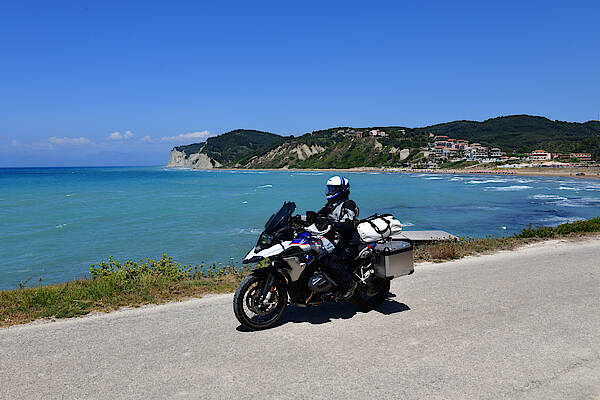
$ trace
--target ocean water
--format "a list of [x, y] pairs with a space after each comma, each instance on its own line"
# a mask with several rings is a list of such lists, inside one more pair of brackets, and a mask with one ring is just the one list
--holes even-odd
[[[112, 255], [119, 259], [135, 259], [161, 256], [164, 252], [184, 263], [239, 263], [246, 252], [253, 246], [267, 219], [285, 200], [296, 201], [298, 212], [320, 209], [324, 202], [325, 182], [331, 172], [253, 171], [198, 171], [153, 167], [131, 168], [50, 168], [0, 169], [0, 289], [15, 288], [20, 282], [29, 280], [29, 284], [60, 282], [85, 276], [91, 265]], [[351, 196], [359, 205], [362, 218], [375, 213], [392, 213], [404, 223], [407, 230], [440, 229], [462, 236], [510, 235], [529, 225], [553, 225], [600, 215], [600, 181], [546, 177], [372, 173], [345, 173], [351, 182]]]

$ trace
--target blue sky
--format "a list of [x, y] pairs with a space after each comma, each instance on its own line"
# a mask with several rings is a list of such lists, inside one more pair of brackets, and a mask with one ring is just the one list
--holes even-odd
[[598, 119], [600, 83], [600, 1], [410, 2], [406, 1], [232, 2], [75, 1], [11, 2], [0, 2], [0, 166], [165, 164], [171, 147], [196, 141], [240, 127], [295, 135], [332, 126], [421, 126], [460, 119], [483, 120], [494, 116], [524, 113], [577, 122]]

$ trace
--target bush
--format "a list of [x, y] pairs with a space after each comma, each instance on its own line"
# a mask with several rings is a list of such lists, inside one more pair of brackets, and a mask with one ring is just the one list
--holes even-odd
[[577, 221], [570, 223], [561, 224], [556, 227], [542, 227], [544, 226], [533, 227], [530, 225], [514, 236], [516, 238], [548, 238], [560, 235], [566, 235], [580, 233], [600, 232], [600, 216], [589, 220]]

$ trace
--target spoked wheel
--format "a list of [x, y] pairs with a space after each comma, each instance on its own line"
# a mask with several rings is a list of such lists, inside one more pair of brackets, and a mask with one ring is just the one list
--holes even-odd
[[[275, 325], [281, 317], [287, 306], [287, 292], [281, 283], [276, 280], [272, 283], [271, 287], [265, 289], [268, 280], [267, 276], [262, 276], [250, 275], [243, 280], [238, 287], [235, 293], [233, 301], [233, 305], [235, 316], [242, 325], [252, 330], [258, 330], [267, 329]], [[266, 291], [267, 295], [263, 295]]]
[[351, 299], [355, 306], [361, 311], [370, 311], [376, 308], [384, 302], [390, 290], [390, 280], [373, 276], [368, 285], [360, 284]]

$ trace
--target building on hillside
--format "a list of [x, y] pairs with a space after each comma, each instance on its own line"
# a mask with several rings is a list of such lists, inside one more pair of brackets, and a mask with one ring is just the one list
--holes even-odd
[[584, 162], [591, 161], [592, 161], [592, 157], [591, 153], [571, 153], [570, 157], [577, 158], [581, 161], [586, 161]]
[[472, 158], [476, 160], [480, 160], [487, 159], [489, 155], [488, 150], [488, 148], [483, 146], [479, 146], [479, 147], [474, 148], [472, 154]]
[[492, 148], [490, 152], [490, 157], [493, 158], [500, 158], [506, 154], [500, 150], [502, 149], [494, 147], [496, 148]]
[[567, 160], [571, 158], [571, 156], [570, 154], [560, 153], [552, 153], [552, 155], [551, 155], [553, 160]]
[[552, 157], [550, 153], [544, 150], [535, 150], [529, 155], [530, 160], [535, 161], [544, 161], [551, 160]]
[[379, 137], [386, 137], [389, 135], [384, 131], [375, 129], [370, 131], [369, 132], [370, 136]]

